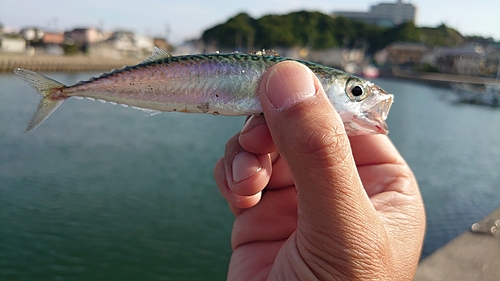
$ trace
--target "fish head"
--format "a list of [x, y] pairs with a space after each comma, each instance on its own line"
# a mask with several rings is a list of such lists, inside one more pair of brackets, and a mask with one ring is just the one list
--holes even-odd
[[385, 121], [386, 120], [393, 101], [393, 95], [389, 94], [373, 83], [351, 75], [346, 76], [338, 79], [325, 90], [327, 94], [343, 121], [346, 132], [350, 136], [372, 134], [388, 134], [388, 127]]

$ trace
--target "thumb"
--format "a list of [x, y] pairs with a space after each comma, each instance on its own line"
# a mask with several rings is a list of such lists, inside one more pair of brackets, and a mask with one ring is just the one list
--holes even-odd
[[364, 239], [367, 232], [376, 236], [383, 232], [383, 227], [362, 185], [356, 169], [349, 142], [342, 121], [326, 95], [319, 81], [309, 68], [299, 63], [288, 61], [276, 65], [267, 71], [259, 87], [259, 93], [265, 117], [272, 137], [281, 155], [288, 162], [298, 193], [298, 212], [299, 218], [296, 238], [301, 239], [301, 234], [308, 242], [307, 249], [315, 254], [336, 257], [346, 255], [351, 258], [353, 249], [359, 249], [361, 255], [368, 250], [362, 248], [373, 246], [371, 242], [381, 243], [375, 236], [372, 241]]

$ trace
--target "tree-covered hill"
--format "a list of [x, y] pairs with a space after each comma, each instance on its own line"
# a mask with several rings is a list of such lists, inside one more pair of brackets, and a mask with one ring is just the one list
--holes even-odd
[[244, 51], [248, 50], [269, 49], [280, 47], [308, 47], [314, 49], [325, 49], [343, 47], [362, 47], [371, 52], [377, 51], [394, 42], [417, 42], [424, 43], [430, 46], [456, 46], [461, 45], [467, 40], [459, 32], [442, 24], [437, 28], [417, 27], [410, 21], [391, 28], [386, 28], [375, 26], [341, 17], [334, 17], [318, 12], [301, 11], [282, 15], [266, 15], [256, 20], [244, 12], [231, 18], [226, 22], [208, 29], [202, 34], [202, 39], [205, 44], [213, 45], [218, 47]]

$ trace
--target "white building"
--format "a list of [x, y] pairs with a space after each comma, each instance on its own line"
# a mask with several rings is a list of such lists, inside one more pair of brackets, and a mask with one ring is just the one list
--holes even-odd
[[119, 59], [125, 57], [135, 57], [140, 58], [150, 55], [154, 46], [154, 42], [153, 38], [135, 34], [131, 32], [120, 31], [114, 33], [109, 39], [89, 45], [88, 52], [91, 57], [103, 57]]
[[0, 52], [12, 52], [21, 53], [26, 51], [26, 43], [25, 39], [21, 38], [16, 38], [0, 37]]
[[409, 21], [415, 22], [417, 9], [413, 4], [409, 3], [403, 3], [402, 0], [398, 0], [394, 3], [382, 3], [375, 5], [370, 8], [369, 12], [349, 11], [337, 11], [333, 13], [333, 16], [343, 17], [360, 21], [370, 24], [381, 26], [388, 27], [400, 24]]
[[26, 41], [35, 41], [42, 40], [43, 37], [45, 32], [42, 29], [38, 28], [23, 28], [20, 33]]
[[107, 33], [92, 27], [87, 27], [89, 28], [76, 28], [71, 31], [64, 33], [67, 38], [72, 40], [77, 43], [82, 44], [90, 44], [99, 42], [105, 40], [110, 37], [108, 36], [111, 34], [107, 34]]
[[417, 8], [413, 4], [409, 3], [403, 3], [402, 0], [399, 0], [395, 3], [382, 3], [375, 5], [370, 8], [369, 14], [376, 17], [383, 18], [389, 18], [393, 20], [395, 24], [400, 24], [408, 21], [415, 22], [416, 18], [416, 12]]

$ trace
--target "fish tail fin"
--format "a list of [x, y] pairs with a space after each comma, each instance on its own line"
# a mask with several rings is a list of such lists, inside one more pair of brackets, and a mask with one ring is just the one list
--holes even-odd
[[62, 88], [66, 87], [65, 85], [45, 76], [32, 71], [18, 68], [13, 71], [26, 82], [40, 94], [43, 96], [40, 102], [36, 111], [30, 121], [25, 131], [27, 133], [33, 130], [38, 126], [52, 114], [67, 98], [59, 98], [55, 99], [51, 97], [52, 90], [56, 88]]

